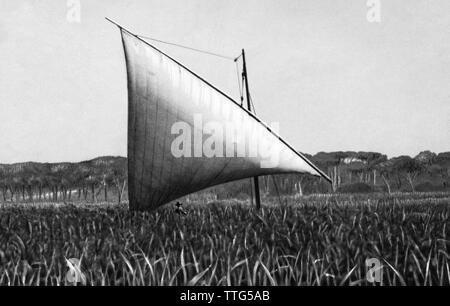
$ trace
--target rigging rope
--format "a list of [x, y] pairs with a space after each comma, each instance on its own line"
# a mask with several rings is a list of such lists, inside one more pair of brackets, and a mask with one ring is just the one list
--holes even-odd
[[252, 107], [252, 111], [256, 116], [256, 110], [253, 103], [253, 100], [250, 94], [249, 95], [249, 99]]
[[136, 35], [140, 38], [146, 39], [158, 42], [165, 44], [174, 46], [186, 49], [193, 51], [210, 55], [214, 56], [233, 61], [235, 60], [235, 58], [220, 54], [208, 51], [195, 48], [179, 44], [165, 41], [158, 39], [146, 36], [140, 35]]
[[[239, 73], [238, 60], [241, 58], [242, 54], [236, 57], [232, 57], [212, 52], [195, 48], [183, 45], [176, 43], [165, 41], [151, 37], [142, 35], [135, 35], [140, 38], [155, 41], [161, 43], [178, 47], [205, 54], [218, 57], [223, 59], [230, 60], [235, 62], [237, 75], [238, 79], [238, 85], [240, 96], [240, 100], [241, 108], [243, 105], [243, 98], [244, 100], [243, 93], [243, 84], [244, 80], [242, 78], [242, 83], [239, 82], [240, 76], [239, 78]], [[251, 100], [252, 106], [253, 104]]]
[[239, 69], [237, 61], [238, 58], [237, 57], [235, 61], [237, 77], [238, 85], [240, 96], [240, 100], [241, 108], [243, 105], [243, 85], [241, 81], [241, 79], [239, 73]]

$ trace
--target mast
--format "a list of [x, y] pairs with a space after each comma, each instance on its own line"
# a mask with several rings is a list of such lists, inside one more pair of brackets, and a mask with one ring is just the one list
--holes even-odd
[[[247, 104], [247, 108], [249, 112], [253, 113], [251, 103], [249, 91], [248, 80], [246, 65], [245, 53], [244, 49], [242, 49], [243, 69], [243, 75], [242, 73], [245, 82], [246, 96]], [[253, 179], [255, 194], [254, 192], [255, 196], [256, 209], [259, 210], [261, 206], [260, 192], [259, 185], [259, 177], [254, 175]]]

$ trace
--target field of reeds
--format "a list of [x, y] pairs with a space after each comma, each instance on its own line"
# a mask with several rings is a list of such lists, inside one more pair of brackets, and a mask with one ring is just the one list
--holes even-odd
[[[189, 212], [187, 216], [178, 216], [171, 205], [153, 212], [129, 212], [126, 205], [102, 204], [5, 204], [0, 207], [0, 285], [74, 285], [74, 280], [69, 271], [79, 271], [78, 285], [356, 285], [450, 285], [450, 193], [417, 194], [388, 195], [315, 195], [297, 198], [265, 199], [263, 208], [258, 212], [248, 203], [230, 200], [221, 202], [188, 204], [186, 208]], [[381, 283], [370, 283], [366, 277], [366, 259], [375, 258], [381, 263]], [[73, 258], [79, 259], [79, 267], [70, 266]]]

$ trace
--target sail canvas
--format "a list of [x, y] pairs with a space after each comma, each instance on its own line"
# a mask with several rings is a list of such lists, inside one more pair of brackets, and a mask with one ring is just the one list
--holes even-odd
[[128, 91], [128, 134], [129, 190], [130, 208], [141, 210], [153, 209], [180, 197], [218, 184], [255, 176], [282, 173], [308, 173], [329, 179], [324, 173], [277, 135], [275, 131], [226, 95], [184, 66], [133, 34], [121, 28], [122, 38], [126, 62]]

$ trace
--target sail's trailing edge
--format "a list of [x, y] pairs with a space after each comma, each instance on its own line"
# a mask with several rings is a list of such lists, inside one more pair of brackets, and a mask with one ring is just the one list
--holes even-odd
[[[265, 124], [234, 101], [188, 69], [138, 37], [120, 27], [126, 60], [128, 91], [128, 163], [130, 209], [150, 210], [183, 196], [218, 184], [255, 176], [282, 173], [309, 173], [330, 180], [325, 174], [302, 155], [296, 151]], [[218, 135], [220, 130], [224, 138], [212, 138], [211, 135]], [[186, 154], [180, 157], [180, 150]], [[180, 139], [186, 140], [180, 145]]]

